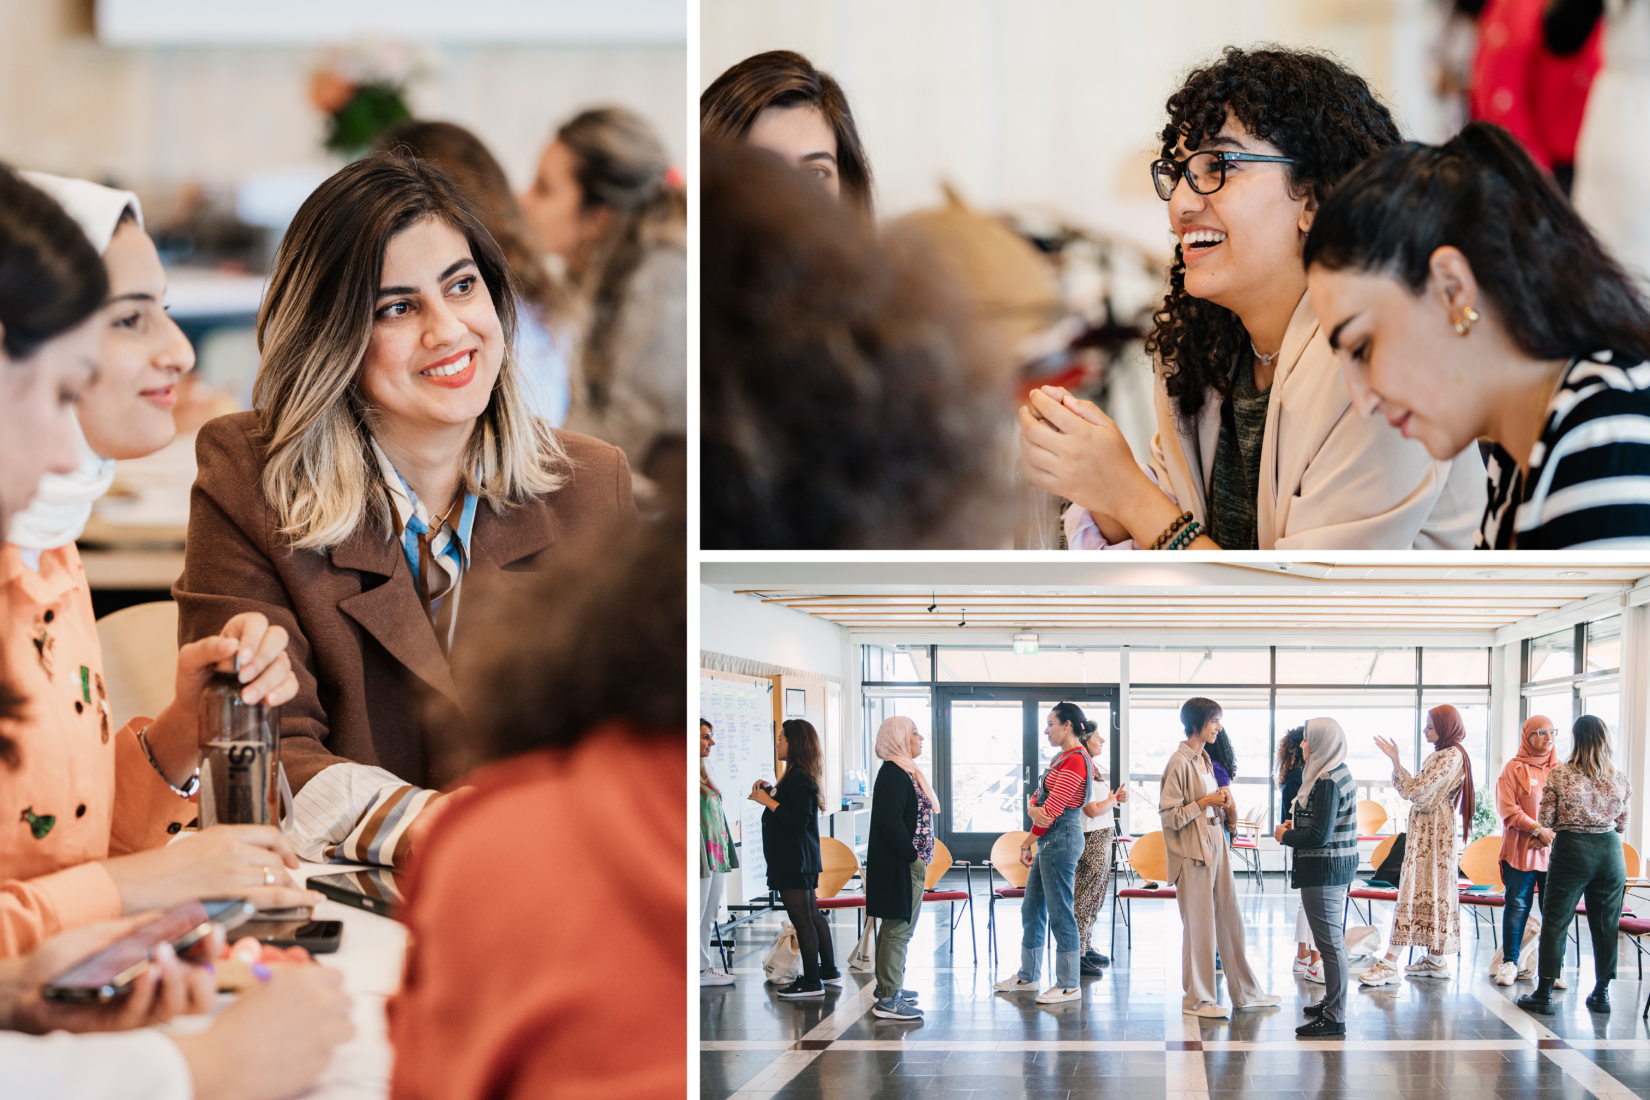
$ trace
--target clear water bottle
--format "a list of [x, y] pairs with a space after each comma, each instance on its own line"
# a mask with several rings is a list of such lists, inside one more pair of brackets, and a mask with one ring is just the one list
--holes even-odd
[[280, 798], [278, 778], [280, 771], [279, 708], [260, 702], [248, 704], [242, 700], [237, 658], [236, 671], [215, 673], [203, 690], [198, 713], [202, 757], [199, 817], [202, 829], [217, 824], [280, 825]]

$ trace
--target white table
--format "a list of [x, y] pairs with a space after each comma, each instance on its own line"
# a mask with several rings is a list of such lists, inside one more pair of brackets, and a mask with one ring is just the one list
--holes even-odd
[[[352, 997], [355, 1038], [335, 1049], [333, 1062], [316, 1088], [302, 1095], [311, 1100], [380, 1100], [387, 1095], [392, 1056], [386, 1034], [385, 1001], [400, 985], [407, 930], [396, 921], [327, 899], [314, 909], [313, 920], [342, 920], [344, 927], [338, 952], [316, 956], [317, 961], [344, 973], [344, 988]], [[357, 865], [303, 863], [293, 877], [305, 881], [311, 874], [333, 874], [365, 868]], [[191, 1032], [210, 1026], [209, 1017], [184, 1017], [168, 1027]], [[232, 994], [220, 995], [220, 1007], [231, 1002]]]

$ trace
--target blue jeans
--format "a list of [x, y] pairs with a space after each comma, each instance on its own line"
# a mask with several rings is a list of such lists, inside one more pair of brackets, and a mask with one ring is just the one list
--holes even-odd
[[1045, 926], [1052, 926], [1056, 949], [1055, 982], [1063, 988], [1074, 989], [1079, 987], [1080, 944], [1074, 906], [1074, 889], [1077, 866], [1085, 845], [1075, 809], [1067, 809], [1039, 841], [1034, 863], [1030, 869], [1022, 909], [1022, 964], [1018, 976], [1021, 981], [1034, 983], [1039, 981], [1045, 936]]
[[1505, 892], [1505, 901], [1503, 921], [1503, 961], [1517, 965], [1534, 893], [1538, 887], [1545, 896], [1547, 871], [1521, 871], [1502, 861], [1500, 866]]

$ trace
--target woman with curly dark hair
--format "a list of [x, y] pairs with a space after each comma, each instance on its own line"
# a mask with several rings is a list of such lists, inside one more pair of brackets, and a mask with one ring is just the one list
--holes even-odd
[[1479, 439], [1493, 441], [1477, 546], [1485, 550], [1650, 547], [1650, 306], [1639, 287], [1513, 137], [1493, 124], [1473, 123], [1443, 146], [1410, 145], [1390, 150], [1360, 167], [1326, 203], [1306, 249], [1314, 301], [1340, 355], [1358, 412], [1379, 424], [1377, 414], [1438, 457], [1476, 451]]
[[[1145, 348], [1157, 358], [1155, 397], [1158, 425], [1148, 470], [1139, 466], [1119, 430], [1098, 408], [1052, 386], [1034, 392], [1020, 414], [1023, 463], [1032, 484], [1071, 500], [1093, 516], [1093, 529], [1072, 544], [1094, 547], [1127, 542], [1152, 549], [1466, 549], [1482, 499], [1481, 465], [1472, 454], [1441, 460], [1350, 415], [1351, 396], [1308, 298], [1302, 249], [1318, 208], [1334, 185], [1364, 158], [1399, 141], [1398, 126], [1362, 78], [1328, 57], [1307, 50], [1233, 48], [1212, 64], [1193, 71], [1167, 102], [1169, 118], [1152, 174], [1178, 242], [1167, 296]], [[1068, 533], [1075, 533], [1085, 513], [1068, 515]]]
[[701, 136], [718, 141], [742, 141], [775, 152], [808, 177], [815, 179], [831, 196], [842, 198], [868, 216], [872, 211], [872, 174], [846, 95], [833, 77], [816, 69], [805, 55], [780, 49], [751, 56], [724, 71], [701, 95]]

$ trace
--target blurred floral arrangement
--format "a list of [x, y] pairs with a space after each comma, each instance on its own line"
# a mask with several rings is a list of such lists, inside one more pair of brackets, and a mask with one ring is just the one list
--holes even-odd
[[405, 97], [412, 82], [433, 70], [432, 58], [408, 46], [395, 43], [362, 43], [328, 52], [311, 76], [308, 95], [313, 105], [330, 119], [324, 147], [351, 160], [363, 154], [380, 133], [413, 116]]

